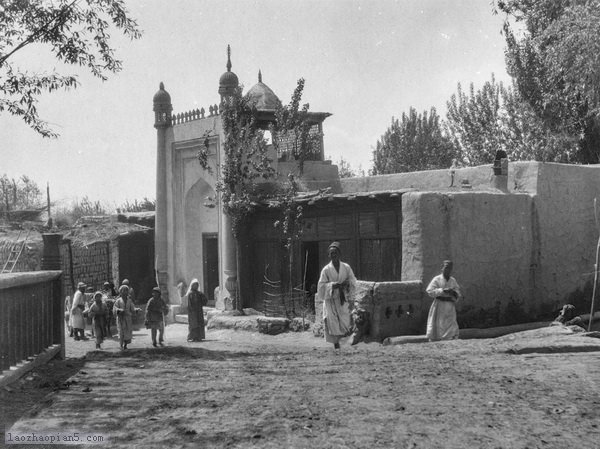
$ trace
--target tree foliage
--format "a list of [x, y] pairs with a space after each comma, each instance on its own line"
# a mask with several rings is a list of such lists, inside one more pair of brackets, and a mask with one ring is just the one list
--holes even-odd
[[373, 153], [373, 167], [371, 171], [372, 175], [406, 172], [450, 167], [457, 154], [456, 150], [449, 139], [444, 134], [440, 123], [440, 119], [434, 107], [428, 112], [418, 113], [414, 108], [410, 108], [408, 114], [404, 113], [400, 119], [393, 118], [390, 126], [377, 142], [375, 151]]
[[338, 167], [338, 173], [340, 178], [348, 178], [361, 176], [365, 176], [364, 170], [363, 170], [361, 165], [355, 170], [350, 163], [346, 160], [341, 155], [339, 160], [336, 164]]
[[[220, 165], [221, 175], [217, 182], [216, 188], [219, 193], [224, 211], [231, 219], [233, 233], [236, 238], [245, 220], [253, 210], [259, 198], [258, 181], [272, 178], [275, 174], [272, 164], [272, 158], [257, 116], [257, 110], [242, 93], [242, 88], [238, 87], [233, 95], [223, 103], [221, 114], [222, 126], [225, 134], [224, 145], [224, 157]], [[203, 167], [207, 167], [207, 148], [199, 153], [199, 159]]]
[[502, 105], [501, 116], [501, 146], [506, 150], [510, 160], [532, 160], [546, 162], [552, 162], [573, 163], [578, 147], [578, 139], [564, 132], [554, 132], [539, 118], [529, 103], [523, 99], [515, 85], [501, 88]]
[[0, 179], [0, 213], [5, 216], [12, 211], [28, 209], [37, 209], [43, 206], [43, 199], [41, 190], [33, 180], [25, 175], [23, 175], [19, 178], [9, 178], [5, 173]]
[[468, 93], [464, 92], [459, 83], [457, 90], [448, 103], [447, 119], [445, 126], [449, 135], [461, 153], [458, 159], [462, 165], [470, 166], [488, 164], [493, 161], [497, 150], [505, 150], [511, 160], [532, 160], [548, 162], [572, 162], [576, 149], [576, 141], [569, 135], [551, 130], [537, 115], [529, 103], [523, 98], [514, 82], [511, 86], [505, 87], [502, 82], [496, 82], [493, 73], [492, 78], [479, 89], [475, 89], [474, 84], [470, 84]]
[[139, 38], [141, 33], [136, 22], [129, 16], [124, 4], [125, 0], [66, 0], [46, 1], [24, 0], [5, 0], [0, 5], [0, 112], [5, 111], [24, 120], [26, 124], [45, 137], [57, 137], [56, 133], [50, 129], [47, 123], [39, 117], [37, 109], [38, 99], [42, 93], [78, 87], [77, 76], [69, 74], [60, 74], [55, 70], [50, 73], [32, 73], [19, 67], [12, 57], [17, 52], [30, 45], [44, 45], [60, 62], [70, 65], [86, 67], [96, 77], [106, 81], [109, 74], [119, 72], [123, 63], [117, 58], [111, 44], [110, 34], [114, 28], [133, 39]]
[[502, 147], [500, 109], [502, 84], [497, 83], [492, 75], [492, 80], [485, 83], [481, 89], [475, 90], [473, 82], [470, 85], [468, 94], [463, 91], [460, 82], [456, 92], [447, 103], [447, 116], [446, 127], [460, 153], [460, 163], [469, 166], [481, 165], [492, 162], [496, 151]]
[[[273, 178], [276, 174], [273, 164], [273, 159], [282, 144], [280, 138], [284, 136], [294, 136], [292, 149], [298, 156], [299, 166], [312, 150], [314, 141], [308, 134], [308, 104], [300, 105], [305, 80], [300, 79], [288, 105], [280, 106], [269, 123], [259, 120], [259, 112], [249, 99], [243, 96], [241, 87], [237, 88], [235, 93], [223, 102], [221, 112], [222, 127], [225, 135], [223, 148], [224, 156], [220, 168], [220, 176], [216, 185], [224, 211], [231, 219], [233, 233], [236, 238], [246, 219], [254, 210], [257, 204], [274, 195], [267, 189], [261, 189], [261, 183]], [[203, 148], [197, 156], [202, 167], [208, 170], [208, 148]], [[273, 148], [272, 150], [265, 139], [265, 132], [268, 128], [272, 135]]]
[[507, 0], [497, 2], [498, 9], [507, 16], [504, 27], [507, 45], [507, 70], [516, 80], [519, 93], [549, 130], [558, 135], [567, 135], [578, 139], [578, 149], [575, 154], [562, 157], [580, 163], [600, 163], [600, 2], [587, 0], [538, 1], [528, 0]]
[[312, 157], [315, 149], [317, 148], [318, 136], [310, 132], [313, 125], [308, 118], [309, 107], [308, 103], [301, 105], [302, 96], [305, 83], [304, 79], [300, 78], [293, 93], [289, 104], [285, 106], [280, 105], [275, 113], [275, 120], [269, 124], [269, 128], [273, 137], [272, 141], [275, 149], [278, 154], [284, 151], [291, 153], [292, 158], [297, 161], [300, 175], [303, 173], [304, 166], [304, 162]]

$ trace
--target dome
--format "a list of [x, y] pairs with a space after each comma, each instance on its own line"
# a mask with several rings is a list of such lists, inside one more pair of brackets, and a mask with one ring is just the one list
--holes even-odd
[[267, 85], [262, 82], [262, 76], [259, 70], [259, 81], [246, 93], [246, 99], [259, 110], [269, 110], [274, 111], [282, 104], [276, 95]]
[[228, 90], [237, 88], [239, 84], [238, 78], [236, 74], [230, 71], [227, 71], [220, 76], [219, 83], [219, 93], [222, 93], [222, 90]]
[[239, 84], [239, 81], [237, 75], [231, 71], [232, 64], [231, 63], [231, 50], [228, 44], [227, 50], [228, 58], [226, 66], [227, 70], [226, 72], [222, 74], [219, 80], [219, 89], [218, 91], [221, 96], [226, 95], [233, 95], [235, 91]]
[[171, 103], [171, 98], [169, 93], [164, 89], [164, 85], [163, 82], [160, 82], [159, 89], [155, 94], [153, 98], [153, 101], [154, 105], [170, 105]]

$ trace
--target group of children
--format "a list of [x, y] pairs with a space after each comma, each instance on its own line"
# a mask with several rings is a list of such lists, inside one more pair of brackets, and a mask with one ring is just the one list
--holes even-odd
[[[96, 342], [96, 349], [101, 349], [101, 345], [106, 338], [112, 338], [111, 326], [115, 318], [121, 350], [126, 350], [132, 339], [133, 325], [133, 316], [142, 311], [135, 304], [134, 290], [129, 286], [129, 281], [124, 279], [118, 293], [114, 290], [114, 284], [105, 281], [102, 291], [93, 292], [82, 282], [78, 283], [77, 290], [72, 299], [67, 297], [65, 303], [65, 320], [71, 336], [77, 341], [86, 339], [84, 332], [87, 319], [90, 323], [92, 334]], [[169, 313], [169, 307], [161, 297], [160, 289], [156, 286], [152, 292], [152, 297], [148, 302], [146, 308], [145, 325], [151, 331], [153, 346], [157, 347], [157, 332], [160, 346], [164, 345], [164, 317]]]

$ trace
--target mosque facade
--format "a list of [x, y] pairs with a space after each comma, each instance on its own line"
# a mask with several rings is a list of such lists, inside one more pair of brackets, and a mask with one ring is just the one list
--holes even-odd
[[[502, 325], [551, 317], [566, 302], [574, 303], [582, 314], [589, 305], [598, 235], [594, 213], [594, 200], [600, 196], [600, 165], [584, 166], [534, 162], [509, 162], [499, 172], [487, 166], [340, 179], [337, 168], [323, 157], [323, 124], [329, 113], [312, 113], [313, 131], [321, 139], [314, 160], [306, 161], [301, 179], [303, 188], [296, 201], [303, 207], [303, 231], [295, 246], [291, 270], [281, 237], [272, 225], [279, 218], [278, 211], [268, 208], [256, 210], [240, 238], [237, 256], [229, 218], [221, 209], [216, 184], [223, 153], [224, 135], [218, 106], [173, 115], [170, 97], [162, 85], [154, 97], [155, 127], [157, 131], [157, 197], [155, 235], [156, 271], [161, 290], [174, 306], [180, 303], [184, 288], [196, 277], [213, 304], [223, 308], [226, 299], [239, 294], [243, 307], [265, 310], [265, 278], [307, 290], [318, 281], [319, 270], [327, 263], [327, 245], [333, 240], [341, 241], [343, 260], [350, 264], [359, 280], [383, 284], [419, 281], [423, 286], [418, 296], [400, 299], [407, 304], [396, 310], [409, 310], [419, 325], [410, 327], [420, 332], [431, 300], [423, 294], [424, 287], [437, 272], [443, 259], [454, 260], [454, 274], [463, 289], [464, 299], [457, 305], [460, 326]], [[246, 93], [268, 122], [280, 100], [259, 75], [258, 83]], [[220, 78], [218, 91], [222, 98], [239, 86], [228, 56], [227, 70]], [[285, 152], [274, 156], [274, 169], [283, 176], [297, 169], [297, 162]], [[196, 156], [202, 148], [208, 148], [210, 171], [203, 170]], [[394, 318], [387, 310], [383, 319]]]

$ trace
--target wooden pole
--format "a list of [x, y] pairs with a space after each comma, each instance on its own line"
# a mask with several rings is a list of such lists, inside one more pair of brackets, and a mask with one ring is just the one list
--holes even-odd
[[588, 325], [588, 332], [592, 331], [591, 330], [592, 322], [592, 318], [594, 314], [594, 306], [597, 287], [598, 277], [598, 270], [600, 251], [600, 229], [598, 217], [597, 198], [594, 198], [594, 213], [596, 225], [599, 234], [596, 251], [596, 255], [594, 269], [594, 281], [592, 297], [591, 305], [590, 318]]
[[49, 186], [49, 182], [47, 182], [47, 206], [48, 222], [48, 226], [51, 227], [52, 227], [51, 209], [50, 196]]

